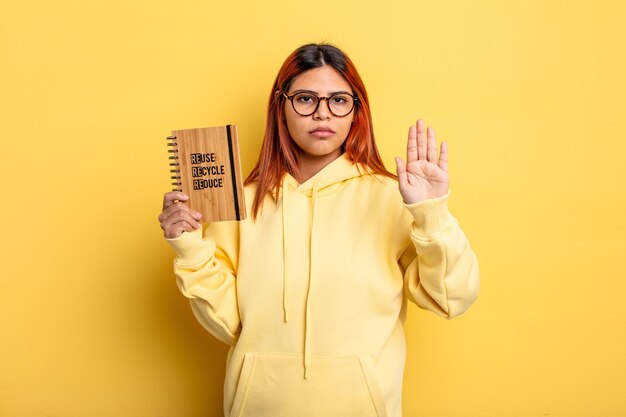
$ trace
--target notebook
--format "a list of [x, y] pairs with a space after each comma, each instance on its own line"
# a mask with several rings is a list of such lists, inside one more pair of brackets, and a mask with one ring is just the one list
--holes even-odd
[[201, 213], [203, 222], [234, 220], [245, 220], [246, 214], [239, 151], [237, 126], [232, 125], [178, 130], [172, 130], [172, 135], [167, 137], [170, 163], [173, 182], [173, 191], [181, 191], [190, 197], [186, 203], [190, 208]]

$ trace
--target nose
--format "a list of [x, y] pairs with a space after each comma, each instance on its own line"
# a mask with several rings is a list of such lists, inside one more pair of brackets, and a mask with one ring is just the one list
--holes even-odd
[[[329, 107], [329, 98], [327, 97], [320, 97], [316, 111], [313, 114], [313, 118], [317, 120], [326, 120], [330, 119], [331, 115]], [[326, 101], [323, 104], [322, 101]]]

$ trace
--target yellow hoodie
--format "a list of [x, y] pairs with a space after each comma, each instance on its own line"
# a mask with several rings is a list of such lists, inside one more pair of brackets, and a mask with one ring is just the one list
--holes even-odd
[[[232, 417], [291, 417], [402, 416], [401, 396], [405, 354], [404, 323], [407, 299], [443, 317], [451, 318], [464, 312], [476, 298], [479, 290], [479, 274], [477, 260], [456, 220], [446, 208], [449, 195], [408, 205], [403, 204], [396, 180], [372, 174], [365, 168], [355, 166], [344, 154], [301, 185], [290, 174], [284, 177], [277, 203], [268, 196], [256, 221], [224, 222], [209, 223], [204, 235], [200, 229], [168, 240], [177, 253], [174, 268], [180, 290], [190, 300], [192, 309], [199, 322], [217, 338], [231, 345], [228, 357], [224, 393], [224, 413]], [[245, 189], [247, 201], [252, 201], [255, 189], [249, 186]]]

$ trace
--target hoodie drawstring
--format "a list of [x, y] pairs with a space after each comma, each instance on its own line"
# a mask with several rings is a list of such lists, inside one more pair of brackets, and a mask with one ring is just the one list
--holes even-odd
[[[311, 357], [311, 324], [312, 318], [311, 314], [312, 284], [314, 261], [313, 237], [315, 208], [319, 185], [315, 182], [312, 189], [311, 210], [311, 223], [309, 249], [309, 257], [310, 261], [309, 268], [307, 292], [305, 304], [305, 320], [303, 357], [304, 359], [304, 379], [308, 378], [308, 371], [310, 367]], [[288, 261], [287, 224], [287, 204], [288, 196], [286, 196], [290, 186], [283, 180], [281, 197], [282, 205], [282, 225], [283, 229], [282, 233], [283, 243], [283, 299], [284, 321], [287, 324], [289, 317], [289, 274]]]
[[308, 370], [310, 366], [311, 358], [311, 342], [312, 336], [310, 327], [312, 319], [310, 312], [312, 295], [312, 282], [314, 262], [314, 256], [313, 239], [315, 207], [318, 189], [318, 185], [314, 182], [312, 192], [311, 226], [310, 235], [310, 246], [309, 244], [310, 254], [309, 275], [306, 302], [305, 324], [304, 345], [304, 379], [308, 378]]
[[[281, 199], [282, 209], [283, 279], [283, 302], [284, 322], [287, 323], [289, 319], [290, 299], [290, 289], [289, 280], [290, 273], [288, 252], [289, 248], [287, 231], [290, 226], [288, 216], [290, 211], [288, 200], [293, 197], [293, 192], [306, 197], [311, 190], [311, 211], [309, 238], [309, 266], [305, 310], [303, 353], [304, 379], [308, 378], [310, 372], [312, 355], [312, 323], [313, 317], [311, 313], [313, 296], [313, 279], [316, 266], [315, 260], [317, 255], [314, 245], [315, 213], [317, 200], [320, 189], [325, 193], [331, 191], [331, 186], [339, 184], [350, 179], [370, 174], [369, 169], [357, 166], [344, 154], [328, 165], [313, 178], [305, 184], [300, 184], [286, 173], [281, 181], [282, 189]], [[295, 206], [292, 201], [291, 207]], [[300, 267], [296, 264], [295, 269]]]
[[283, 249], [283, 299], [284, 321], [286, 324], [288, 321], [288, 269], [287, 254], [286, 231], [286, 221], [285, 219], [287, 210], [286, 207], [286, 200], [285, 194], [288, 187], [284, 178], [283, 180], [281, 197], [282, 201], [282, 227]]

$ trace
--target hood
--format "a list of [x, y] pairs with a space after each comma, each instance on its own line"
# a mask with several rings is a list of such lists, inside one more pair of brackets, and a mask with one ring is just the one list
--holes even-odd
[[315, 175], [301, 184], [289, 174], [285, 174], [280, 187], [293, 189], [297, 192], [310, 197], [313, 195], [313, 190], [316, 189], [318, 195], [323, 195], [334, 191], [340, 187], [343, 182], [353, 178], [371, 174], [371, 170], [363, 165], [353, 163], [345, 153], [326, 166]]

